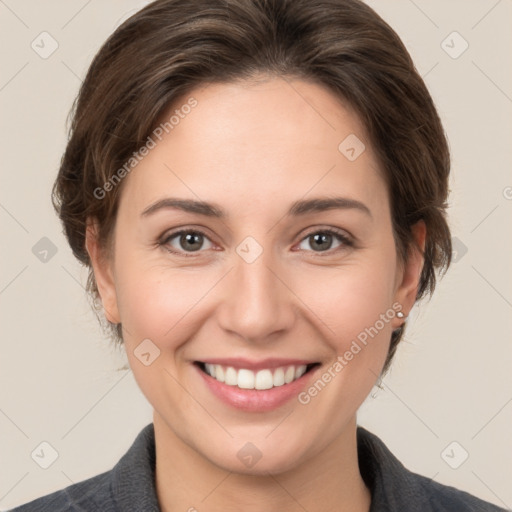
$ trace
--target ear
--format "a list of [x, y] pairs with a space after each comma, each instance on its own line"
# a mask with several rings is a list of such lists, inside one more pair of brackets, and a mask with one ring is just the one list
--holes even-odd
[[87, 219], [86, 236], [85, 244], [93, 269], [94, 275], [106, 317], [109, 322], [116, 324], [120, 323], [120, 317], [118, 309], [113, 267], [113, 263], [110, 258], [105, 255], [98, 243], [98, 224], [91, 219]]
[[[397, 274], [397, 279], [395, 297], [395, 301], [402, 305], [402, 310], [406, 318], [415, 303], [421, 274], [423, 268], [424, 260], [423, 254], [425, 249], [426, 233], [426, 225], [422, 219], [411, 227], [416, 244], [411, 246], [408, 252], [408, 258], [406, 263], [401, 265]], [[395, 327], [399, 327], [403, 322]]]

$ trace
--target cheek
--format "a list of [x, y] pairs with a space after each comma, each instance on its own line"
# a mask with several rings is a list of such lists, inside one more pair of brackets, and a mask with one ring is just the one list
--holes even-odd
[[[338, 353], [345, 350], [347, 345], [362, 332], [378, 323], [377, 327], [386, 334], [391, 334], [391, 320], [395, 313], [391, 307], [393, 303], [395, 283], [395, 261], [393, 251], [376, 258], [369, 253], [367, 258], [362, 258], [338, 267], [313, 269], [305, 276], [301, 276], [298, 272], [291, 282], [294, 290], [307, 307], [302, 309], [316, 325], [322, 325], [322, 332]], [[380, 321], [381, 315], [387, 312], [389, 317], [383, 326]]]
[[[199, 308], [198, 302], [210, 287], [197, 275], [193, 276], [184, 272], [164, 272], [159, 269], [133, 265], [127, 260], [124, 265], [124, 274], [119, 273], [120, 283], [117, 289], [119, 310], [122, 322], [126, 353], [135, 378], [140, 388], [149, 401], [158, 409], [158, 404], [172, 404], [173, 414], [177, 417], [189, 408], [186, 396], [177, 382], [183, 380], [183, 365], [179, 364], [182, 347], [186, 347], [189, 340], [193, 338], [195, 329], [194, 314]], [[149, 365], [144, 363], [144, 353], [149, 353]]]
[[322, 434], [335, 436], [340, 424], [344, 424], [351, 415], [355, 413], [370, 392], [382, 370], [388, 351], [396, 312], [392, 305], [392, 280], [368, 274], [360, 275], [356, 268], [342, 278], [330, 281], [335, 290], [328, 300], [317, 291], [311, 290], [308, 305], [317, 312], [327, 326], [322, 329], [323, 340], [328, 344], [332, 357], [324, 366], [308, 388], [299, 395], [299, 402], [319, 417], [329, 418], [330, 423], [329, 427], [322, 426]]
[[[117, 288], [119, 309], [123, 324], [128, 332], [128, 337], [132, 333], [151, 339], [158, 344], [164, 339], [168, 340], [179, 339], [177, 333], [182, 332], [188, 321], [194, 314], [194, 309], [202, 297], [209, 290], [208, 281], [197, 274], [192, 275], [184, 272], [161, 271], [157, 269], [144, 269], [133, 269]], [[138, 341], [133, 338], [132, 343]]]

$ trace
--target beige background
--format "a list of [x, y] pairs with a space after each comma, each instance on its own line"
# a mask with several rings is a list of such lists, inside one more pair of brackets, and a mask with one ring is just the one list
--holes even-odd
[[[86, 274], [72, 257], [50, 203], [50, 191], [66, 141], [65, 119], [85, 72], [98, 48], [121, 21], [147, 1], [1, 0], [0, 5], [2, 49], [0, 85], [2, 177], [0, 199], [2, 270], [0, 278], [1, 334], [0, 383], [0, 510], [4, 510], [110, 469], [126, 451], [142, 427], [151, 422], [151, 410], [129, 371], [116, 371], [125, 361], [125, 355], [115, 353], [103, 336], [87, 302], [83, 288]], [[408, 468], [502, 506], [512, 508], [512, 322], [511, 217], [512, 207], [512, 73], [510, 61], [512, 42], [512, 2], [508, 0], [370, 0], [371, 4], [402, 37], [435, 99], [454, 153], [450, 221], [457, 250], [455, 262], [430, 302], [415, 308], [407, 335], [390, 373], [361, 408], [358, 422], [376, 433]], [[59, 457], [48, 469], [41, 469], [30, 456], [43, 440], [53, 445]], [[41, 262], [31, 250], [45, 236], [58, 251]], [[42, 52], [51, 50], [50, 36], [38, 36], [45, 30], [59, 43], [56, 51], [45, 60], [31, 48], [32, 40]], [[466, 450], [470, 456], [456, 469], [448, 466], [460, 464]], [[455, 59], [463, 48], [466, 40], [470, 47]]]

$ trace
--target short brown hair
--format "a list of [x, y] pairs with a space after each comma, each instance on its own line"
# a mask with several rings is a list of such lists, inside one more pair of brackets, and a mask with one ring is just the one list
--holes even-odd
[[[451, 235], [446, 219], [450, 154], [444, 131], [431, 97], [409, 54], [397, 34], [369, 6], [357, 0], [164, 0], [157, 0], [136, 13], [115, 30], [95, 56], [73, 106], [69, 139], [51, 197], [74, 255], [89, 268], [87, 291], [97, 304], [98, 292], [85, 244], [86, 221], [89, 216], [99, 221], [99, 244], [106, 249], [111, 241], [122, 183], [99, 200], [94, 191], [104, 186], [142, 144], [154, 129], [157, 122], [173, 103], [197, 87], [209, 83], [222, 83], [253, 79], [260, 74], [303, 79], [320, 84], [351, 105], [359, 115], [379, 160], [389, 193], [394, 236], [399, 257], [404, 262], [414, 241], [411, 226], [421, 219], [426, 223], [427, 235], [417, 300], [434, 291], [437, 271], [446, 271], [451, 261]], [[403, 326], [393, 332], [384, 372], [388, 367], [404, 331]], [[114, 340], [122, 344], [121, 324], [111, 327]]]

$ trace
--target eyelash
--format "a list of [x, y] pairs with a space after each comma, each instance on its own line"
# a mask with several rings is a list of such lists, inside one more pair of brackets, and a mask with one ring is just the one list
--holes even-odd
[[[208, 235], [199, 229], [184, 229], [171, 233], [160, 241], [157, 245], [161, 246], [170, 253], [180, 256], [189, 257], [198, 257], [193, 253], [181, 252], [169, 249], [168, 245], [169, 241], [183, 234], [197, 234], [203, 236], [209, 240]], [[300, 241], [300, 243], [315, 234], [327, 234], [332, 235], [346, 247], [353, 247], [354, 243], [344, 234], [331, 228], [327, 228], [325, 229], [319, 229], [306, 234]], [[323, 253], [327, 253], [327, 255], [332, 255], [332, 253], [343, 249], [343, 245], [333, 250], [329, 249], [325, 251], [305, 251], [314, 253], [318, 256], [323, 257]], [[203, 251], [195, 251], [199, 253]]]

